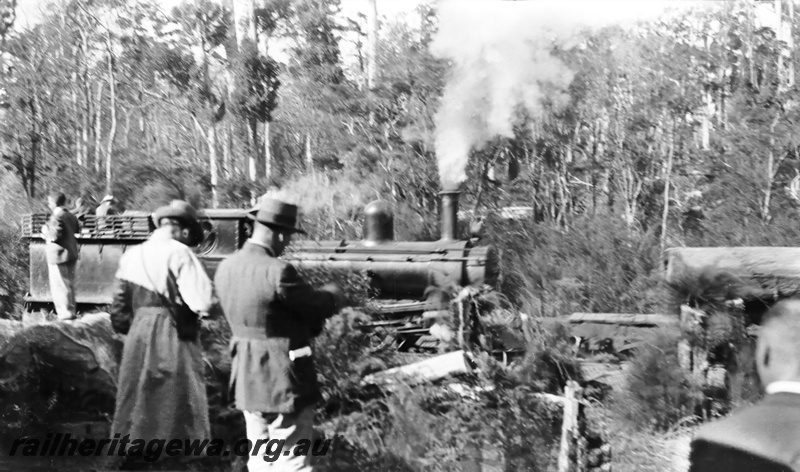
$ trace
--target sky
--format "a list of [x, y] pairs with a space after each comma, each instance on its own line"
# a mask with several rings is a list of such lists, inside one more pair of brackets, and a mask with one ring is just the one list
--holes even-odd
[[[378, 18], [397, 19], [408, 18], [409, 21], [419, 21], [414, 10], [425, 0], [377, 0]], [[48, 6], [61, 0], [18, 0], [16, 27], [21, 29], [35, 25], [39, 21]], [[348, 18], [357, 19], [359, 14], [367, 15], [370, 0], [341, 0], [341, 19]], [[356, 61], [356, 48], [351, 38], [345, 37], [340, 43], [343, 59], [346, 64]], [[277, 42], [271, 45], [271, 56], [279, 62], [286, 62], [287, 59], [285, 49], [287, 45]], [[160, 0], [164, 12], [170, 11], [173, 7], [187, 0]], [[212, 0], [219, 3], [223, 0]]]
[[[519, 1], [497, 0], [377, 0], [378, 17], [382, 19], [418, 22], [419, 18], [414, 11], [422, 2], [451, 2], [466, 18], [477, 14], [482, 17], [481, 27], [475, 30], [475, 34], [488, 34], [492, 31], [501, 31], [505, 28], [502, 11], [513, 10], [523, 20], [529, 17], [531, 25], [548, 25], [547, 21], [542, 22], [542, 18], [551, 16], [556, 20], [567, 15], [572, 21], [584, 16], [587, 21], [594, 22], [600, 17], [605, 18], [607, 22], [623, 22], [634, 19], [654, 19], [668, 6], [704, 3], [708, 4], [709, 0], [527, 0]], [[47, 6], [65, 0], [18, 0], [17, 17], [17, 27], [21, 29], [37, 24]], [[358, 19], [359, 14], [367, 15], [370, 0], [341, 0], [342, 18]], [[346, 67], [357, 62], [356, 49], [353, 36], [345, 35], [340, 43], [342, 58]], [[287, 62], [285, 45], [277, 41], [271, 45], [271, 56], [280, 62]], [[165, 12], [186, 0], [160, 0]], [[220, 3], [225, 0], [212, 0]]]
[[[603, 5], [601, 10], [610, 15], [626, 16], [631, 14], [648, 16], [664, 9], [666, 5], [681, 3], [702, 3], [707, 0], [684, 1], [680, 0], [531, 0], [514, 2], [494, 0], [455, 0], [467, 9], [471, 7], [486, 7], [491, 8], [499, 3], [505, 3], [504, 7], [522, 7], [533, 4], [539, 4], [537, 10], [541, 11], [541, 5], [551, 4], [555, 8], [562, 9], [567, 4], [577, 12], [586, 11], [598, 11], [597, 5]], [[390, 18], [411, 13], [423, 0], [377, 0], [378, 12], [379, 16], [386, 16]], [[18, 0], [18, 20], [21, 26], [33, 24], [41, 17], [41, 10], [48, 4], [57, 0]], [[354, 16], [359, 13], [366, 13], [370, 0], [341, 0], [343, 15]], [[167, 11], [183, 0], [162, 0], [163, 8]]]
[[[25, 26], [35, 24], [41, 16], [41, 11], [47, 5], [57, 0], [18, 0], [18, 7], [17, 16], [21, 26]], [[421, 0], [377, 0], [378, 15], [384, 16], [393, 17], [407, 13], [412, 13]], [[360, 12], [366, 14], [367, 8], [369, 4], [369, 0], [342, 0], [342, 11], [344, 15], [351, 16], [355, 16]], [[182, 2], [184, 0], [162, 0], [162, 4], [165, 11], [169, 11], [174, 6]]]

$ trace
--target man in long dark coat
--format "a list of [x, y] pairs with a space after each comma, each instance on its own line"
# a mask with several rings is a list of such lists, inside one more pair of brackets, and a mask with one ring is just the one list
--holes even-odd
[[202, 353], [199, 341], [200, 315], [208, 312], [212, 304], [212, 284], [201, 263], [189, 247], [198, 243], [202, 234], [195, 210], [188, 203], [177, 200], [155, 212], [153, 218], [157, 228], [146, 242], [128, 249], [121, 258], [116, 276], [116, 289], [110, 317], [116, 331], [127, 334], [121, 362], [112, 434], [129, 435], [130, 440], [210, 440], [210, 429]]
[[760, 402], [742, 409], [719, 421], [713, 422], [701, 428], [692, 444], [690, 472], [724, 471], [729, 472], [790, 472], [800, 470], [800, 299], [780, 301], [765, 315], [765, 321], [760, 325], [756, 349], [756, 364], [761, 382], [767, 394]]
[[[220, 264], [214, 276], [217, 295], [234, 336], [231, 338], [232, 359], [231, 386], [234, 389], [235, 408], [243, 410], [246, 422], [248, 438], [256, 445], [258, 440], [286, 440], [281, 454], [275, 456], [274, 451], [265, 451], [264, 445], [258, 455], [252, 455], [248, 463], [249, 470], [313, 471], [308, 455], [295, 456], [298, 441], [312, 441], [314, 406], [321, 399], [310, 341], [321, 333], [325, 320], [336, 312], [343, 298], [337, 286], [328, 285], [316, 290], [304, 282], [292, 265], [277, 259], [289, 243], [293, 232], [303, 232], [296, 226], [297, 206], [264, 197], [252, 218], [255, 221], [252, 237], [244, 245], [243, 248]], [[273, 452], [271, 460], [263, 454]]]

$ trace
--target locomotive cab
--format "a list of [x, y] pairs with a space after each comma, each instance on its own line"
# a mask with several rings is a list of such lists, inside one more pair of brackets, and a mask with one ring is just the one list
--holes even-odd
[[[75, 235], [78, 243], [79, 259], [76, 266], [75, 285], [75, 296], [79, 311], [90, 311], [100, 309], [112, 302], [114, 280], [120, 257], [131, 246], [140, 244], [148, 239], [154, 227], [149, 212], [126, 212], [126, 214], [97, 217], [88, 215], [82, 224], [80, 233]], [[201, 225], [203, 229], [204, 238], [195, 251], [211, 278], [220, 260], [240, 247], [249, 235], [246, 210], [208, 210], [201, 213]], [[24, 300], [28, 311], [52, 308], [52, 299], [49, 288], [48, 268], [45, 252], [45, 242], [40, 232], [41, 228], [48, 220], [48, 214], [33, 214], [23, 218], [23, 238], [27, 240], [29, 247], [29, 291]]]

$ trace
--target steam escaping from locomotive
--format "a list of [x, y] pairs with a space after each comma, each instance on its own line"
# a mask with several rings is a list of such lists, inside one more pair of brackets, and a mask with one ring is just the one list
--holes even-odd
[[432, 46], [434, 55], [450, 61], [451, 68], [436, 118], [435, 150], [437, 155], [441, 184], [444, 190], [454, 189], [466, 180], [467, 159], [472, 149], [480, 149], [495, 136], [513, 137], [513, 129], [521, 110], [533, 118], [541, 116], [545, 99], [557, 105], [567, 99], [566, 91], [574, 75], [561, 60], [550, 53], [554, 47], [569, 48], [576, 45], [577, 32], [581, 29], [601, 27], [655, 18], [668, 6], [683, 6], [685, 2], [614, 0], [609, 1], [585, 0], [558, 1], [538, 0], [529, 2], [448, 0], [439, 4], [439, 30]]

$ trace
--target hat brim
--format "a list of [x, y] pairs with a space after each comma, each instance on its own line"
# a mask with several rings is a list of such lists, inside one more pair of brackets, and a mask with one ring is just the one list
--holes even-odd
[[160, 228], [160, 220], [164, 218], [172, 218], [186, 223], [190, 231], [190, 235], [188, 245], [193, 247], [199, 245], [204, 239], [200, 220], [186, 215], [187, 214], [179, 209], [169, 207], [157, 209], [152, 216], [153, 224], [156, 228]]
[[197, 221], [196, 219], [188, 216], [185, 212], [180, 209], [168, 206], [157, 209], [153, 214], [154, 222], [158, 225], [159, 221], [164, 218], [172, 218], [181, 220], [189, 222], [193, 221]]
[[251, 211], [247, 214], [248, 219], [262, 224], [266, 226], [274, 227], [290, 231], [294, 233], [307, 234], [304, 230], [297, 227], [275, 223], [270, 221], [260, 220], [256, 218], [256, 214]]

